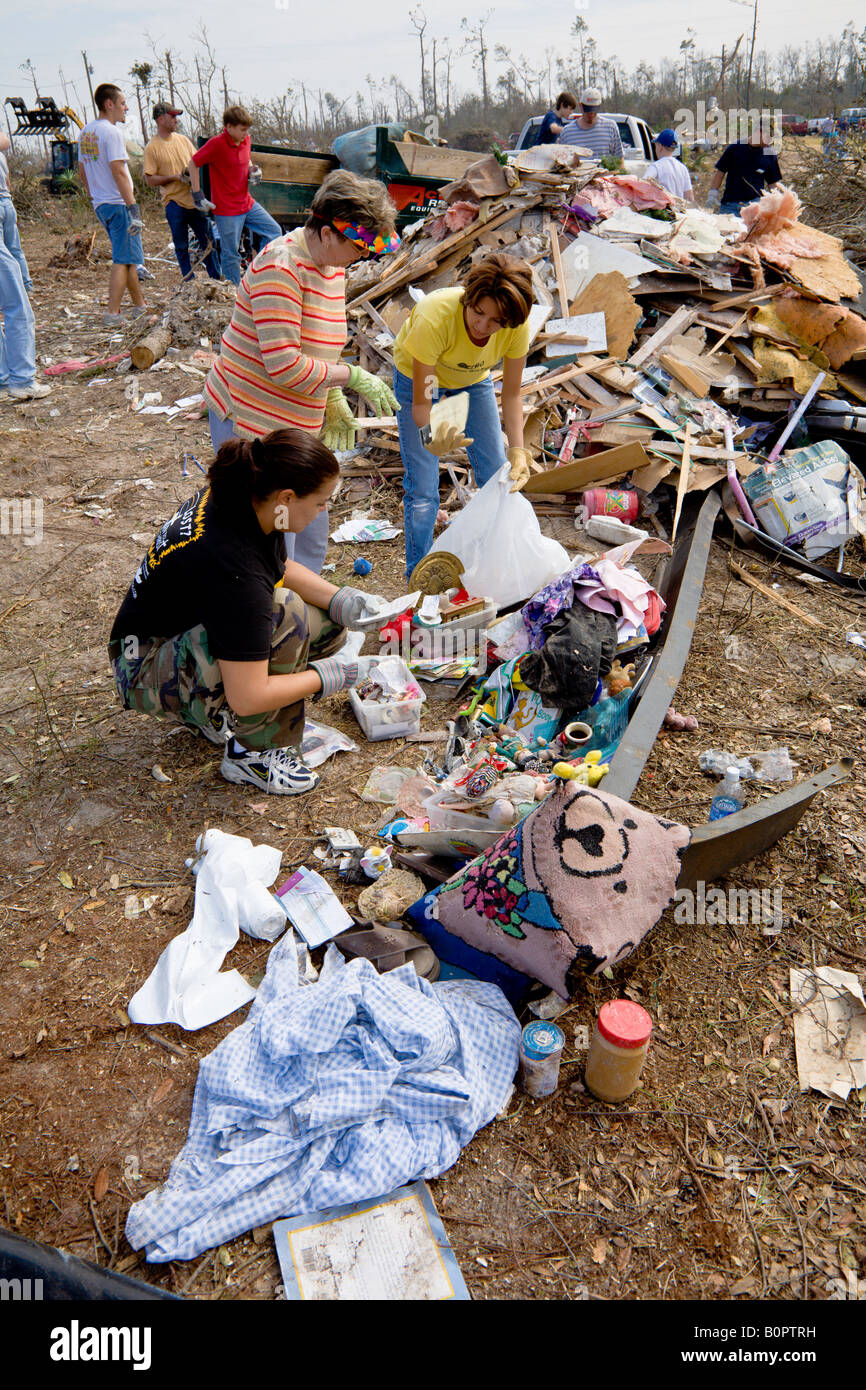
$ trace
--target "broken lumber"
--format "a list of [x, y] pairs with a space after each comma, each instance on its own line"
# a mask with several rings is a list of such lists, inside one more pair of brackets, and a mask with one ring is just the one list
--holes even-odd
[[171, 344], [171, 332], [168, 328], [158, 327], [144, 337], [131, 348], [130, 355], [133, 366], [140, 370], [146, 370], [152, 366], [164, 356]]
[[754, 577], [733, 560], [730, 560], [730, 567], [740, 580], [747, 585], [771, 600], [811, 627], [819, 629], [823, 626], [821, 622], [775, 591], [769, 586]]

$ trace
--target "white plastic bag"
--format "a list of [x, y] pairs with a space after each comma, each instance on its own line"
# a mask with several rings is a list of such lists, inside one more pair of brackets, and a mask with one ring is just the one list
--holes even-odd
[[470, 500], [433, 544], [432, 550], [454, 553], [463, 564], [462, 584], [470, 594], [489, 596], [501, 608], [528, 598], [568, 568], [573, 563], [563, 546], [541, 534], [538, 520], [530, 502], [518, 492], [510, 492], [509, 466], [505, 465]]

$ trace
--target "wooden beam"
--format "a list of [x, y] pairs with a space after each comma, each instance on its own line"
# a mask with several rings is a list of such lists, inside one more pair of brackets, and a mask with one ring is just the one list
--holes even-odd
[[627, 365], [633, 368], [640, 367], [674, 336], [690, 327], [699, 312], [681, 304], [664, 324], [659, 327], [649, 338], [645, 339], [632, 355], [627, 360]]
[[779, 594], [761, 581], [755, 578], [733, 560], [730, 560], [730, 567], [740, 580], [774, 602], [811, 627], [821, 629], [824, 625], [818, 620]]

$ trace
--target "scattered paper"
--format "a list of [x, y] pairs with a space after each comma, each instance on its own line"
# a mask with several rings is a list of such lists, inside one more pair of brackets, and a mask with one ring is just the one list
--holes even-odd
[[364, 543], [389, 540], [400, 534], [402, 528], [393, 526], [387, 519], [375, 519], [363, 516], [350, 518], [342, 523], [329, 538], [336, 543]]
[[311, 950], [328, 941], [352, 925], [352, 919], [326, 881], [316, 872], [301, 866], [277, 889], [277, 898], [286, 916]]
[[866, 1087], [866, 1005], [861, 984], [855, 973], [824, 966], [813, 970], [791, 968], [790, 973], [790, 997], [797, 1010], [793, 1017], [798, 1076], [801, 1090], [814, 1089], [833, 1099], [846, 1101], [851, 1090]]

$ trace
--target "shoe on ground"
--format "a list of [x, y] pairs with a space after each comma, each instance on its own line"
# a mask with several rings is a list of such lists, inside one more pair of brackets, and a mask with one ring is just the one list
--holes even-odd
[[123, 328], [126, 321], [122, 313], [113, 313], [106, 311], [103, 315], [103, 326], [111, 328]]
[[51, 394], [51, 386], [33, 382], [29, 387], [12, 387], [8, 388], [8, 394], [9, 398], [15, 401], [27, 401], [33, 399], [39, 399]]
[[289, 795], [300, 794], [313, 790], [319, 783], [319, 775], [311, 770], [293, 750], [288, 748], [275, 748], [267, 750], [244, 750], [238, 754], [233, 751], [232, 744], [228, 742], [220, 770], [221, 774], [227, 781], [240, 784], [248, 783], [268, 793]]
[[138, 280], [155, 280], [155, 275], [147, 268], [143, 265], [136, 265]]
[[149, 311], [147, 307], [143, 305], [141, 306], [134, 306], [131, 310], [130, 316], [132, 320], [136, 320], [148, 314]]
[[3, 385], [0, 389], [0, 403], [8, 402], [10, 398], [8, 388]]

